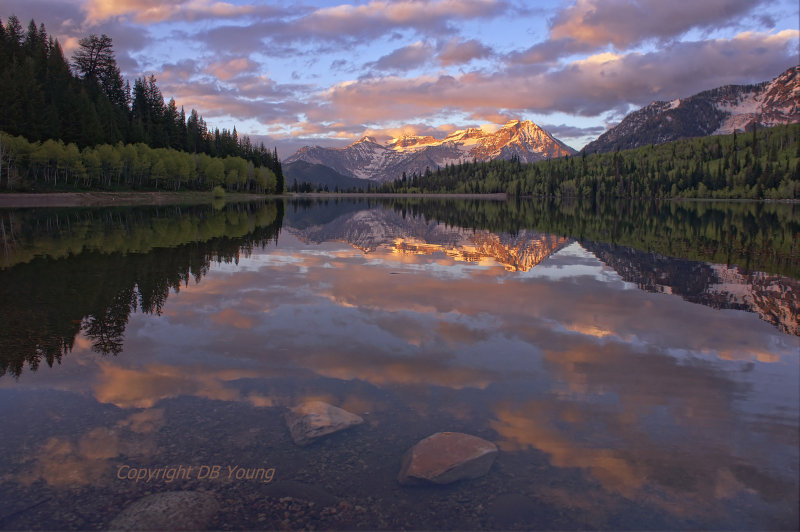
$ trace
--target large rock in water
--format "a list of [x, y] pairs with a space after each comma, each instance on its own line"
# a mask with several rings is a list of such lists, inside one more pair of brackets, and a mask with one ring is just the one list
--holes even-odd
[[220, 507], [214, 496], [209, 493], [194, 491], [172, 491], [153, 494], [140, 499], [125, 508], [109, 525], [109, 530], [200, 530], [209, 528], [211, 519], [219, 511]]
[[409, 485], [430, 482], [437, 484], [446, 484], [463, 479], [477, 478], [488, 473], [498, 451], [496, 445], [486, 440], [466, 434], [454, 432], [439, 432], [421, 440], [404, 455], [398, 481], [404, 485]]
[[288, 427], [294, 442], [299, 445], [306, 445], [323, 436], [343, 430], [355, 425], [363, 423], [363, 418], [350, 412], [321, 401], [310, 401], [289, 409], [285, 416]]

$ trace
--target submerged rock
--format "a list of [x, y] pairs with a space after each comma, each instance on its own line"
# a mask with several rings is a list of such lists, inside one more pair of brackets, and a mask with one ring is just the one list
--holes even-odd
[[458, 480], [477, 478], [488, 473], [498, 451], [496, 445], [486, 440], [466, 434], [453, 432], [440, 432], [423, 439], [406, 452], [403, 458], [398, 480], [403, 486], [427, 482], [438, 484], [447, 484]]
[[196, 491], [172, 491], [150, 495], [136, 501], [123, 510], [109, 525], [109, 530], [196, 530], [209, 528], [211, 518], [219, 511], [220, 507], [214, 496], [209, 493]]
[[363, 418], [350, 412], [321, 401], [310, 401], [289, 409], [285, 417], [291, 435], [295, 443], [299, 445], [306, 445], [323, 436], [337, 432], [359, 424], [363, 423]]

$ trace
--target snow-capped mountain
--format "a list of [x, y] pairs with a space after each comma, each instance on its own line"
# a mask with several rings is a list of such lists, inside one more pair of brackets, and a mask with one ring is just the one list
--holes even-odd
[[657, 101], [626, 116], [621, 123], [605, 132], [598, 139], [585, 146], [586, 153], [604, 152], [672, 141], [680, 138], [731, 133], [784, 124], [800, 122], [800, 67], [796, 66], [789, 69], [771, 81], [753, 85], [729, 85], [702, 92], [692, 96], [667, 102]]
[[380, 145], [373, 137], [365, 137], [345, 148], [304, 147], [283, 162], [286, 167], [297, 161], [305, 161], [312, 164], [320, 164], [331, 168], [342, 175], [381, 182], [398, 178], [403, 175], [422, 174], [427, 170], [476, 159], [480, 161], [496, 159], [510, 159], [516, 155], [523, 163], [574, 154], [575, 150], [556, 139], [533, 122], [512, 120], [495, 132], [491, 133], [475, 128], [456, 131], [442, 140], [427, 136], [404, 136]]

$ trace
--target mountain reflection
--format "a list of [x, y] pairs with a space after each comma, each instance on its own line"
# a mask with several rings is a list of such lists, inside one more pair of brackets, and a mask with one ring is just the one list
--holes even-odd
[[570, 239], [523, 229], [512, 234], [462, 228], [451, 226], [419, 216], [409, 216], [395, 210], [377, 208], [347, 213], [328, 221], [323, 225], [313, 225], [294, 231], [303, 242], [318, 243], [333, 241], [347, 242], [365, 253], [374, 252], [379, 246], [388, 247], [399, 254], [412, 254], [429, 255], [441, 253], [458, 261], [489, 264], [500, 263], [509, 271], [528, 271], [550, 255], [570, 243]]
[[[80, 234], [105, 235], [110, 245], [72, 243], [47, 247], [17, 231], [14, 242], [21, 258], [0, 273], [2, 360], [7, 372], [20, 378], [0, 380], [0, 398], [17, 406], [4, 412], [10, 450], [0, 462], [0, 501], [20, 497], [23, 509], [46, 497], [69, 506], [73, 492], [83, 494], [80, 505], [100, 507], [101, 518], [75, 526], [101, 528], [110, 522], [106, 491], [119, 501], [137, 500], [144, 490], [208, 490], [223, 500], [264, 502], [261, 484], [199, 482], [136, 484], [115, 478], [119, 464], [275, 464], [281, 481], [311, 484], [366, 509], [364, 529], [427, 527], [431, 524], [409, 509], [442, 514], [441, 528], [642, 529], [796, 529], [798, 444], [797, 283], [794, 279], [657, 253], [646, 246], [655, 229], [642, 230], [637, 248], [586, 238], [586, 231], [549, 232], [536, 225], [515, 225], [499, 210], [495, 230], [483, 225], [498, 206], [465, 204], [442, 219], [430, 213], [442, 205], [367, 201], [312, 204], [292, 202], [200, 211], [189, 218], [131, 214], [130, 235], [150, 235], [164, 245], [146, 247], [144, 238], [120, 238], [113, 227], [90, 225]], [[464, 431], [496, 442], [501, 450], [488, 476], [445, 487], [408, 491], [395, 482], [400, 458], [411, 445], [436, 431]], [[284, 408], [309, 399], [324, 400], [365, 417], [361, 427], [298, 451], [284, 425]], [[487, 492], [507, 501], [536, 501], [538, 519], [508, 527], [490, 518]], [[224, 507], [219, 521], [255, 530], [266, 508]], [[25, 366], [60, 360], [59, 371], [21, 372]], [[572, 214], [553, 211], [547, 216], [567, 226]], [[593, 231], [612, 234], [613, 228], [600, 221]], [[452, 224], [447, 220], [472, 217], [476, 224]], [[15, 228], [38, 225], [15, 218]], [[458, 510], [443, 515], [440, 502]]]
[[[350, 204], [337, 210], [338, 204], [328, 205], [311, 216], [289, 217], [288, 221], [294, 233], [304, 242], [319, 244], [323, 242], [346, 242], [365, 253], [374, 253], [380, 246], [399, 254], [433, 255], [439, 253], [458, 261], [489, 265], [500, 264], [508, 271], [526, 272], [574, 241], [570, 238], [544, 233], [514, 225], [511, 232], [476, 228], [482, 225], [493, 227], [522, 222], [486, 217], [497, 202], [446, 202], [430, 201], [389, 203], [380, 208], [369, 202]], [[710, 264], [612, 244], [582, 240], [582, 247], [610, 266], [625, 280], [647, 291], [680, 295], [686, 300], [712, 307], [751, 311], [788, 334], [800, 335], [800, 280], [747, 270], [742, 267]], [[746, 222], [752, 213], [728, 204], [729, 211], [716, 211], [701, 204], [695, 206], [694, 221], [688, 226], [698, 233], [706, 236], [723, 215], [735, 220], [740, 216]], [[569, 215], [552, 204], [542, 208], [541, 219], [568, 220]], [[792, 241], [791, 229], [795, 224], [788, 221], [772, 240]], [[456, 220], [466, 224], [465, 213], [476, 214], [473, 228], [454, 226], [440, 220]], [[692, 217], [692, 205], [682, 205], [682, 217]], [[779, 216], [765, 216], [778, 226]], [[600, 234], [611, 231], [601, 222]], [[707, 246], [720, 249], [722, 241]], [[788, 262], [790, 270], [796, 268], [795, 262]], [[645, 227], [655, 224], [652, 219]], [[614, 232], [618, 222], [614, 219]]]
[[[237, 206], [217, 211], [208, 208], [183, 209], [178, 218], [168, 210], [136, 209], [117, 212], [110, 217], [85, 212], [46, 214], [43, 221], [34, 215], [28, 217], [7, 213], [10, 228], [16, 223], [18, 234], [8, 233], [6, 260], [14, 265], [0, 272], [0, 374], [20, 375], [26, 363], [35, 371], [44, 360], [50, 367], [72, 349], [76, 335], [82, 332], [92, 342], [92, 349], [98, 353], [116, 355], [122, 351], [125, 329], [131, 313], [138, 310], [146, 314], [160, 314], [171, 290], [177, 292], [192, 280], [199, 282], [214, 262], [232, 262], [277, 238], [282, 212], [282, 204]], [[31, 234], [36, 227], [42, 227], [44, 234]], [[87, 241], [85, 235], [102, 235]], [[147, 252], [140, 252], [144, 240]]]
[[758, 313], [759, 317], [789, 334], [800, 335], [800, 280], [758, 272], [750, 272], [735, 266], [718, 265], [671, 258], [653, 253], [646, 253], [630, 248], [591, 242], [582, 242], [582, 246], [614, 269], [624, 280], [634, 283], [639, 288], [646, 291], [678, 295], [689, 301], [720, 309], [735, 309]]
[[[125, 330], [132, 311], [160, 314], [170, 291], [177, 291], [192, 279], [198, 282], [215, 262], [231, 262], [276, 238], [283, 224], [284, 204], [280, 202], [256, 206], [230, 206], [226, 209], [184, 208], [29, 211], [1, 213], [4, 270], [0, 270], [0, 337], [4, 339], [0, 356], [0, 372], [19, 376], [25, 363], [35, 370], [43, 360], [51, 366], [72, 349], [76, 335], [83, 332], [96, 352], [116, 355], [122, 351]], [[600, 205], [591, 213], [580, 205], [544, 203], [534, 210], [529, 206], [490, 201], [364, 200], [360, 201], [291, 202], [287, 220], [290, 231], [305, 243], [345, 242], [371, 256], [390, 254], [383, 260], [403, 260], [414, 255], [436, 257], [489, 267], [500, 264], [507, 272], [528, 272], [587, 233], [612, 236], [616, 240], [628, 240], [637, 234], [649, 248], [651, 229], [638, 234]], [[672, 294], [710, 307], [751, 311], [788, 334], [800, 335], [800, 287], [796, 279], [746, 270], [740, 267], [710, 264], [583, 238], [580, 245], [616, 271], [625, 280], [647, 291]], [[703, 234], [705, 249], [719, 249], [731, 234], [718, 231], [721, 223], [745, 224], [757, 213], [775, 232], [770, 242], [793, 242], [795, 222], [786, 218], [784, 205], [757, 212], [737, 206], [672, 205], [670, 223], [677, 231], [677, 248], [686, 234]], [[244, 330], [255, 323], [232, 308], [215, 318], [218, 323]], [[649, 207], [649, 214], [634, 214], [630, 217], [655, 216], [642, 227], [655, 227], [664, 207]], [[536, 227], [571, 228], [564, 236], [539, 231]], [[607, 335], [603, 330], [574, 323], [572, 330]], [[753, 242], [748, 245], [756, 258], [763, 256]], [[334, 296], [339, 302], [353, 297], [353, 293]], [[793, 271], [797, 264], [780, 262]]]

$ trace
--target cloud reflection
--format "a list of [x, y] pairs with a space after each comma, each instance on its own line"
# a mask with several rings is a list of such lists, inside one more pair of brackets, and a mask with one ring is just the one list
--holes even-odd
[[95, 427], [76, 439], [68, 437], [51, 437], [26, 461], [30, 463], [17, 478], [22, 485], [28, 486], [40, 480], [54, 487], [71, 487], [104, 484], [113, 479], [112, 471], [114, 460], [120, 457], [133, 458], [148, 457], [156, 452], [155, 434], [164, 424], [164, 411], [160, 409], [150, 409], [134, 413], [119, 421], [111, 427]]
[[[278, 409], [307, 398], [322, 399], [358, 412], [383, 410], [387, 401], [396, 401], [420, 418], [471, 420], [480, 415], [507, 454], [536, 450], [547, 456], [550, 467], [583, 472], [592, 492], [637, 501], [681, 517], [726, 510], [733, 500], [787, 501], [794, 483], [784, 464], [797, 464], [796, 404], [797, 339], [779, 332], [753, 314], [692, 304], [674, 296], [639, 291], [577, 243], [568, 245], [554, 238], [555, 250], [526, 272], [508, 268], [508, 255], [495, 253], [497, 259], [465, 260], [468, 254], [446, 252], [424, 240], [400, 252], [396, 240], [371, 244], [366, 251], [339, 241], [310, 246], [287, 232], [276, 247], [255, 252], [235, 265], [216, 265], [200, 283], [188, 285], [168, 298], [162, 316], [133, 314], [129, 322], [122, 356], [98, 359], [79, 338], [67, 363], [80, 360], [97, 402], [156, 412], [162, 399], [186, 396]], [[25, 477], [28, 483], [44, 477], [68, 486], [95, 481], [115, 457], [129, 452], [129, 444], [148, 452], [148, 435], [160, 421], [133, 417], [111, 429], [94, 429], [79, 439], [51, 438]], [[540, 487], [543, 500], [561, 497], [555, 488]], [[392, 414], [385, 412], [370, 423], [387, 423]], [[577, 495], [574, 504], [600, 510]], [[428, 399], [431, 395], [448, 398], [440, 404]], [[55, 378], [37, 373], [35, 379]]]

